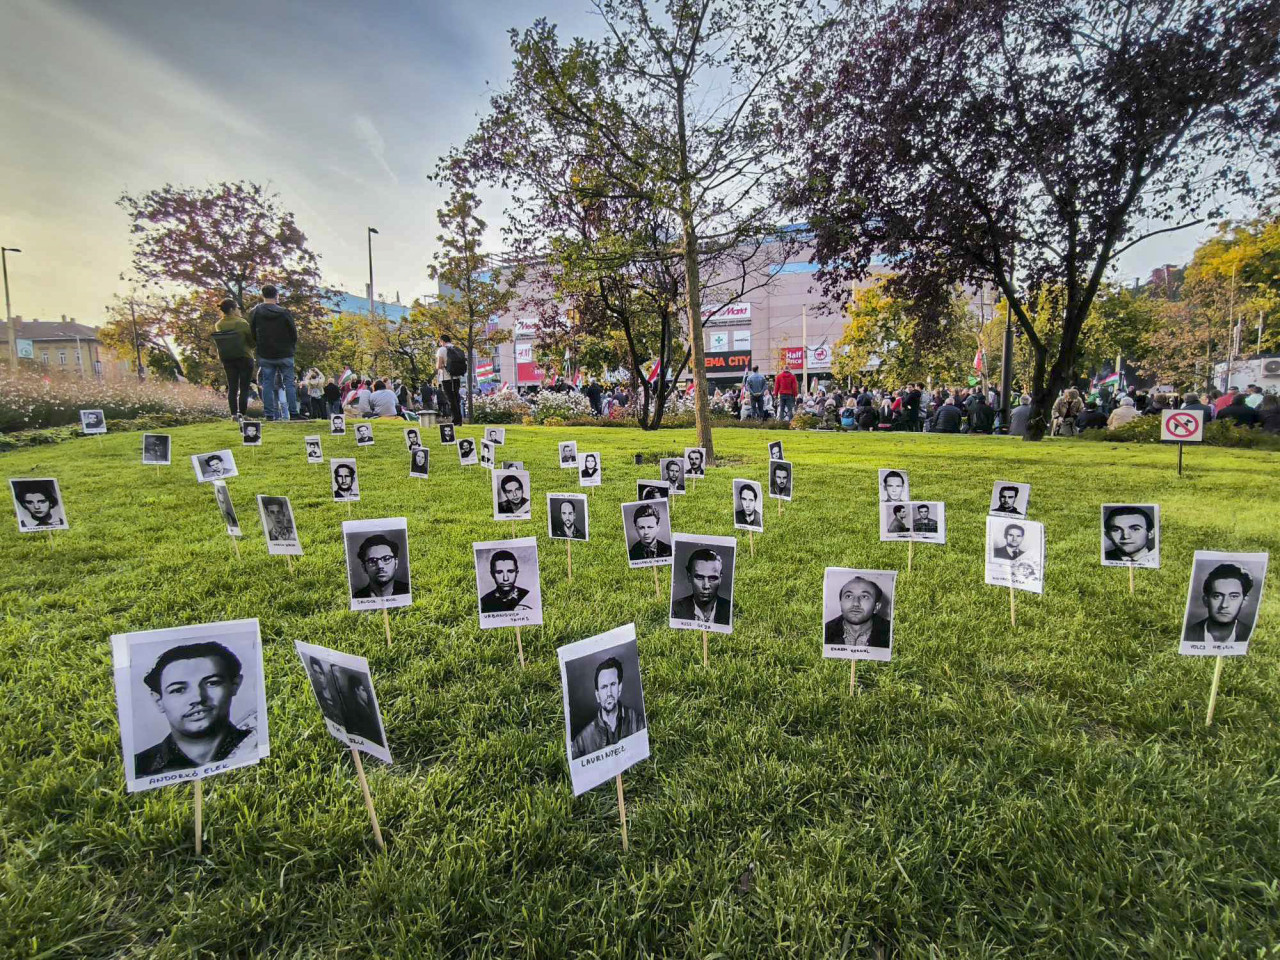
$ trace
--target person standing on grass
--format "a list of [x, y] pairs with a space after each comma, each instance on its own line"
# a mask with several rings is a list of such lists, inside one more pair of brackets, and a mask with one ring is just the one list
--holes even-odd
[[249, 398], [249, 389], [253, 373], [253, 358], [252, 349], [255, 343], [254, 336], [250, 325], [239, 313], [236, 301], [231, 298], [225, 298], [220, 305], [223, 316], [216, 325], [213, 339], [227, 379], [228, 402], [231, 418], [239, 420], [246, 414]]
[[453, 345], [451, 336], [445, 334], [441, 336], [441, 344], [436, 354], [436, 369], [449, 406], [449, 415], [455, 424], [462, 424], [462, 411], [460, 395], [460, 385], [461, 377], [467, 374], [467, 360], [461, 350]]
[[[266, 420], [284, 420], [298, 415], [294, 358], [298, 336], [292, 313], [278, 304], [278, 290], [273, 284], [262, 286], [263, 302], [254, 307], [249, 316], [249, 323], [256, 346], [259, 366], [262, 372], [263, 401]], [[275, 386], [278, 378], [282, 383], [286, 405], [286, 410], [280, 410]]]
[[794, 417], [796, 398], [798, 390], [798, 382], [790, 370], [785, 368], [775, 376], [774, 387], [774, 393], [779, 403], [779, 419], [790, 421]]
[[767, 379], [759, 373], [758, 365], [752, 367], [751, 371], [744, 380], [744, 385], [750, 397], [750, 415], [752, 419], [763, 420], [765, 415], [764, 406], [764, 395], [767, 388]]

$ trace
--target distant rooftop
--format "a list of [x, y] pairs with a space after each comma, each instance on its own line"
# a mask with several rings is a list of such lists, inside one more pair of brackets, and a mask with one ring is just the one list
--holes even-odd
[[[67, 318], [53, 321], [27, 320], [15, 315], [14, 321], [18, 329], [17, 335], [19, 339], [42, 340], [98, 340], [98, 329]], [[7, 329], [0, 323], [0, 341], [8, 342]]]

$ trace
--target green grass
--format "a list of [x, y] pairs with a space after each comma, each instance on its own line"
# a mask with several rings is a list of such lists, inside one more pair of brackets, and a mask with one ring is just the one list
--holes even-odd
[[[235, 448], [242, 476], [229, 482], [247, 536], [237, 563], [207, 485], [196, 485], [187, 455], [239, 442], [229, 423], [174, 429], [174, 465], [160, 472], [139, 465], [140, 435], [87, 439], [0, 455], [5, 475], [59, 476], [73, 529], [49, 539], [19, 535], [11, 517], [0, 537], [0, 954], [44, 957], [313, 956], [1274, 957], [1280, 940], [1280, 790], [1276, 586], [1271, 584], [1249, 657], [1227, 662], [1214, 726], [1202, 722], [1213, 662], [1175, 653], [1194, 549], [1277, 550], [1275, 454], [1190, 448], [1179, 479], [1172, 448], [954, 437], [719, 432], [718, 451], [730, 460], [673, 506], [676, 530], [733, 535], [729, 486], [736, 475], [766, 480], [766, 441], [781, 438], [796, 469], [796, 497], [779, 525], [773, 500], [754, 557], [740, 550], [734, 634], [711, 639], [711, 670], [701, 669], [699, 635], [669, 630], [649, 572], [626, 569], [618, 506], [656, 466], [634, 467], [631, 455], [682, 450], [692, 433], [508, 427], [504, 458], [524, 460], [534, 482], [535, 521], [500, 525], [490, 519], [488, 474], [432, 442], [432, 478], [410, 481], [399, 425], [378, 424], [376, 447], [360, 453], [362, 498], [354, 517], [409, 516], [415, 605], [391, 615], [396, 646], [387, 650], [380, 616], [348, 612], [338, 534], [346, 509], [329, 502], [326, 469], [304, 463], [303, 424], [269, 425], [263, 448]], [[206, 855], [194, 856], [190, 788], [125, 793], [111, 673], [110, 633], [251, 616], [262, 620], [273, 753], [261, 765], [205, 781]], [[625, 774], [631, 849], [622, 853], [612, 787], [572, 798], [565, 757], [556, 646], [632, 621], [638, 630], [653, 757]], [[898, 581], [894, 661], [859, 669], [860, 695], [850, 697], [846, 665], [820, 659], [820, 588], [825, 565], [905, 569], [907, 546], [877, 542], [876, 468], [907, 468], [915, 496], [947, 501], [949, 545], [916, 547], [912, 572]], [[369, 657], [396, 765], [366, 764], [389, 850], [376, 853], [348, 754], [326, 734], [292, 645], [298, 637]], [[547, 625], [524, 631], [528, 670], [517, 667], [513, 631], [477, 629], [470, 541], [538, 533]], [[1010, 629], [1007, 591], [982, 585], [983, 515], [994, 479], [1031, 481], [1031, 516], [1047, 524], [1046, 595], [1018, 594], [1018, 630]], [[565, 582], [564, 545], [546, 539], [545, 492], [577, 490], [574, 474], [557, 468], [554, 443], [569, 436], [603, 455], [606, 481], [590, 499], [592, 541], [574, 551], [574, 581]], [[1162, 570], [1139, 571], [1133, 599], [1125, 572], [1098, 566], [1099, 502], [1130, 499], [1162, 504]], [[293, 574], [265, 552], [252, 495], [290, 495], [306, 551]], [[325, 456], [352, 455], [354, 440], [325, 437]]]

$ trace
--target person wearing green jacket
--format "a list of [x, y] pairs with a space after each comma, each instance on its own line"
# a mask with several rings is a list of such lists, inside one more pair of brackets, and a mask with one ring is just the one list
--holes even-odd
[[215, 327], [213, 338], [226, 374], [229, 406], [232, 419], [241, 419], [246, 415], [253, 372], [253, 351], [255, 340], [250, 324], [239, 314], [235, 299], [227, 298], [220, 305], [223, 315]]

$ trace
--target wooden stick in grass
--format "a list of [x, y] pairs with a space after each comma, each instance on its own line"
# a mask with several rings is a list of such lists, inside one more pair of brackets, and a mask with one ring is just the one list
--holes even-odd
[[754, 558], [755, 556], [754, 544], [753, 531], [748, 530], [751, 557]]
[[285, 556], [290, 574], [294, 574], [294, 568], [291, 556], [287, 554]]
[[350, 746], [359, 782], [370, 819], [375, 841], [380, 851], [386, 851], [376, 812], [368, 785], [359, 751], [356, 747]]
[[1011, 619], [1011, 625], [1016, 627], [1015, 599], [1014, 594], [1014, 588], [1011, 581], [1009, 588], [1010, 611]]
[[1128, 571], [1129, 575], [1129, 591], [1132, 596], [1134, 593], [1134, 566], [1130, 562]]
[[850, 661], [851, 668], [850, 677], [850, 695], [855, 695], [857, 691], [856, 688], [856, 659]]
[[571, 583], [572, 577], [571, 540], [566, 540], [567, 560], [567, 578]]
[[194, 815], [195, 837], [195, 851], [197, 856], [202, 855], [202, 782], [199, 778], [193, 781], [194, 793]]
[[709, 668], [708, 634], [709, 632], [705, 629], [701, 631], [702, 635], [702, 645], [703, 663], [704, 669]]
[[235, 552], [237, 560], [240, 560], [241, 558], [240, 550], [238, 544], [238, 537], [232, 537], [233, 545]]
[[1212, 682], [1205, 723], [1206, 726], [1211, 725], [1214, 713], [1224, 661], [1224, 656], [1217, 656]]
[[525, 660], [523, 650], [521, 632], [521, 627], [516, 625], [516, 635], [518, 650], [519, 661], [523, 670], [525, 667]]
[[658, 577], [657, 566], [652, 566], [655, 588], [655, 593], [656, 597], [661, 598], [662, 594], [661, 593]]
[[623, 852], [626, 852], [628, 848], [628, 841], [626, 809], [621, 774], [617, 773], [615, 778], [617, 793], [618, 807], [621, 827], [622, 843]]
[[388, 611], [386, 607], [382, 607], [382, 612], [384, 624], [384, 628], [388, 647], [390, 649], [392, 643]]
[[908, 574], [911, 571], [913, 555], [914, 541], [909, 541], [908, 560], [907, 570]]

